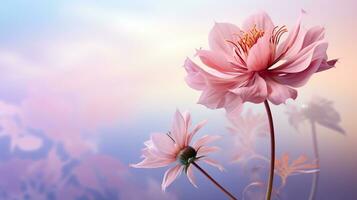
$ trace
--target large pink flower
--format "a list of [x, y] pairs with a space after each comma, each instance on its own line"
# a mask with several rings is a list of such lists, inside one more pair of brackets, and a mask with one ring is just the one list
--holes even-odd
[[[228, 113], [239, 110], [242, 104], [246, 102], [261, 103], [267, 99], [276, 105], [283, 103], [289, 98], [295, 99], [297, 96], [297, 91], [292, 88], [303, 86], [314, 73], [326, 70], [334, 66], [337, 60], [327, 60], [327, 56], [326, 52], [328, 43], [323, 40], [324, 36], [324, 28], [317, 26], [306, 30], [301, 27], [301, 15], [296, 24], [289, 32], [286, 26], [276, 26], [265, 12], [260, 12], [249, 17], [243, 24], [241, 29], [232, 24], [226, 23], [216, 23], [209, 34], [209, 44], [210, 50], [197, 50], [197, 55], [207, 68], [203, 68], [194, 63], [191, 59], [187, 58], [184, 65], [188, 74], [186, 78], [188, 85], [194, 89], [202, 91], [199, 103], [213, 109], [220, 108], [225, 108]], [[281, 42], [283, 35], [288, 32], [286, 39]]]
[[165, 173], [162, 184], [162, 189], [164, 190], [180, 175], [183, 170], [185, 171], [190, 182], [195, 186], [196, 186], [191, 164], [192, 162], [200, 160], [220, 169], [220, 171], [224, 169], [215, 161], [205, 156], [209, 153], [219, 150], [217, 147], [213, 147], [205, 146], [209, 143], [214, 141], [220, 137], [218, 136], [210, 136], [206, 135], [197, 140], [191, 147], [190, 144], [193, 137], [197, 132], [206, 122], [202, 122], [197, 125], [191, 130], [188, 129], [191, 125], [191, 118], [189, 113], [184, 113], [183, 115], [178, 111], [175, 112], [172, 130], [168, 134], [162, 133], [155, 133], [151, 135], [151, 139], [145, 142], [146, 147], [142, 150], [144, 160], [137, 164], [132, 165], [132, 167], [141, 168], [154, 168], [165, 167], [175, 162], [175, 166], [167, 170]]

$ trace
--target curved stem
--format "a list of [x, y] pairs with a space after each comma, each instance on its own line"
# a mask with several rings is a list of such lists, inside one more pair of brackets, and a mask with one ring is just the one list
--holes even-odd
[[271, 142], [271, 154], [270, 165], [270, 169], [269, 180], [266, 193], [266, 200], [270, 200], [271, 198], [272, 193], [274, 176], [275, 160], [275, 139], [273, 121], [272, 114], [270, 109], [269, 104], [267, 100], [265, 100], [264, 103], [267, 114], [268, 115], [270, 132]]
[[214, 185], [215, 185], [232, 200], [237, 200], [237, 198], [236, 198], [222, 186], [215, 180], [204, 170], [196, 163], [194, 162], [192, 162], [192, 166], [193, 165], [201, 172], [210, 180], [212, 181]]
[[256, 159], [262, 160], [266, 162], [270, 163], [270, 160], [264, 156], [257, 154], [252, 155], [249, 159], [249, 160]]
[[[312, 134], [313, 146], [314, 154], [316, 161], [317, 166], [320, 167], [319, 158], [320, 160], [319, 156], [318, 145], [317, 139], [316, 126], [314, 121], [311, 121], [311, 128]], [[317, 172], [313, 174], [313, 177], [311, 189], [309, 197], [309, 200], [313, 200], [316, 198], [316, 194], [318, 185], [319, 176], [319, 172]]]
[[245, 200], [245, 197], [247, 192], [250, 187], [259, 186], [263, 186], [265, 185], [261, 182], [253, 182], [249, 184], [243, 189], [242, 197], [243, 195], [242, 199]]

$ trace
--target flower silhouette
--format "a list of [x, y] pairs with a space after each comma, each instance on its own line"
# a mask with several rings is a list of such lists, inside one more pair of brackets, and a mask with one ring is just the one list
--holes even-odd
[[296, 159], [291, 162], [289, 162], [289, 155], [285, 152], [281, 157], [280, 159], [276, 159], [275, 162], [275, 172], [281, 179], [281, 183], [280, 188], [284, 187], [286, 185], [287, 179], [290, 176], [302, 174], [315, 173], [319, 171], [318, 166], [317, 164], [313, 163], [307, 163], [308, 159], [306, 156], [302, 155], [300, 156]]
[[297, 130], [299, 129], [299, 125], [305, 120], [305, 116], [304, 116], [301, 108], [297, 106], [289, 104], [290, 105], [287, 105], [286, 113], [288, 116], [288, 120], [290, 124], [291, 125]]
[[287, 108], [287, 113], [289, 117], [289, 121], [294, 127], [298, 129], [299, 124], [306, 120], [308, 120], [314, 123], [320, 124], [320, 125], [338, 132], [344, 134], [345, 132], [343, 128], [338, 124], [341, 122], [341, 118], [338, 112], [333, 106], [333, 102], [321, 97], [314, 97], [306, 104], [300, 107], [289, 105], [288, 110]]
[[[312, 138], [313, 146], [313, 150], [316, 161], [317, 166], [321, 165], [320, 164], [320, 158], [319, 153], [317, 132], [316, 128], [316, 124], [319, 124], [325, 127], [336, 131], [342, 134], [346, 134], [344, 130], [339, 124], [341, 120], [339, 113], [334, 108], [332, 102], [326, 99], [319, 97], [314, 97], [306, 104], [300, 107], [292, 105], [288, 106], [287, 112], [289, 119], [290, 124], [298, 130], [300, 124], [306, 121], [310, 122]], [[319, 179], [319, 174], [318, 172], [314, 174], [310, 194], [308, 199], [315, 199], [317, 191]]]
[[155, 133], [151, 135], [151, 139], [145, 142], [146, 147], [142, 151], [144, 160], [139, 163], [131, 165], [132, 167], [139, 168], [153, 168], [164, 167], [174, 163], [176, 163], [174, 167], [168, 169], [165, 173], [162, 184], [162, 189], [164, 190], [181, 174], [184, 169], [190, 182], [196, 187], [195, 180], [192, 169], [192, 164], [196, 161], [203, 161], [223, 171], [223, 167], [213, 160], [205, 156], [209, 153], [219, 150], [219, 148], [206, 146], [207, 144], [217, 140], [220, 136], [212, 136], [206, 135], [197, 140], [192, 146], [190, 144], [194, 136], [197, 132], [206, 122], [201, 122], [190, 131], [189, 129], [191, 125], [191, 118], [189, 113], [182, 114], [176, 110], [171, 131], [167, 134], [161, 133]]
[[[295, 26], [289, 31], [285, 26], [278, 26], [274, 25], [270, 17], [264, 12], [260, 12], [249, 17], [243, 24], [242, 29], [230, 23], [216, 23], [209, 34], [209, 44], [210, 50], [197, 49], [197, 55], [201, 61], [207, 68], [203, 68], [194, 63], [191, 59], [187, 58], [185, 62], [184, 66], [188, 74], [186, 78], [187, 84], [194, 89], [202, 91], [199, 103], [211, 109], [224, 108], [230, 113], [240, 110], [241, 105], [245, 102], [261, 103], [268, 100], [274, 104], [280, 104], [284, 102], [289, 98], [295, 99], [297, 96], [297, 91], [293, 88], [303, 86], [314, 73], [326, 70], [334, 66], [337, 60], [327, 60], [327, 56], [326, 52], [328, 43], [324, 41], [324, 28], [320, 27], [315, 27], [305, 30], [301, 27], [301, 15]], [[288, 37], [281, 42], [282, 35], [288, 31]]]
[[238, 161], [245, 161], [252, 157], [257, 156], [263, 158], [263, 157], [256, 153], [255, 147], [258, 137], [264, 137], [268, 136], [268, 124], [267, 119], [265, 115], [253, 113], [254, 112], [250, 109], [245, 113], [235, 117], [228, 117], [229, 121], [231, 125], [227, 128], [233, 137], [234, 153], [233, 162]]

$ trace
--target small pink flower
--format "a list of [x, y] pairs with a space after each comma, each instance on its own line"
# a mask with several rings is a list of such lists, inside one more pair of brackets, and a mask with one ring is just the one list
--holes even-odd
[[286, 183], [288, 177], [294, 175], [302, 174], [315, 173], [319, 171], [318, 166], [317, 164], [311, 163], [306, 163], [308, 159], [307, 158], [306, 156], [300, 156], [295, 160], [290, 163], [289, 162], [289, 155], [285, 152], [280, 159], [276, 159], [275, 162], [275, 172], [281, 179], [281, 184], [280, 188], [282, 188]]
[[145, 142], [146, 147], [142, 151], [144, 160], [139, 163], [130, 166], [137, 168], [155, 168], [164, 167], [176, 162], [174, 167], [168, 169], [165, 173], [162, 184], [162, 189], [164, 190], [180, 175], [183, 170], [185, 171], [190, 182], [196, 187], [195, 180], [192, 169], [191, 163], [200, 160], [223, 171], [223, 167], [213, 160], [206, 157], [207, 153], [216, 152], [220, 148], [206, 146], [207, 144], [212, 142], [219, 138], [219, 136], [210, 136], [206, 135], [197, 140], [192, 146], [190, 144], [192, 139], [197, 132], [206, 122], [202, 122], [197, 125], [191, 130], [188, 129], [191, 125], [191, 118], [189, 113], [184, 113], [183, 115], [178, 111], [176, 111], [171, 131], [167, 134], [161, 133], [155, 133], [151, 135], [151, 139]]
[[[199, 103], [204, 105], [211, 109], [224, 108], [230, 113], [240, 110], [241, 105], [245, 102], [259, 103], [268, 100], [277, 105], [283, 103], [289, 98], [295, 99], [297, 96], [297, 92], [294, 88], [303, 86], [314, 73], [326, 70], [334, 66], [337, 60], [327, 60], [327, 56], [326, 52], [328, 43], [324, 41], [324, 28], [317, 26], [306, 30], [301, 27], [301, 17], [299, 17], [296, 25], [289, 32], [286, 26], [276, 26], [265, 12], [260, 12], [249, 17], [243, 24], [242, 29], [230, 23], [216, 23], [209, 34], [209, 44], [210, 50], [197, 49], [197, 55], [203, 64], [208, 67], [203, 68], [194, 63], [191, 59], [187, 58], [185, 62], [184, 66], [188, 74], [186, 78], [187, 84], [194, 89], [202, 91]], [[282, 35], [288, 31], [286, 39], [282, 42]]]

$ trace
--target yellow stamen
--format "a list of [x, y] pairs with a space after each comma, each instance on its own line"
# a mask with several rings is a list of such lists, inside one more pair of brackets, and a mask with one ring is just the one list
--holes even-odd
[[240, 37], [239, 35], [240, 39], [237, 43], [241, 50], [247, 54], [249, 50], [258, 40], [258, 39], [264, 35], [264, 31], [263, 30], [259, 30], [256, 26], [255, 24], [254, 27], [250, 30], [246, 32], [243, 32], [242, 30], [242, 34]]
[[[234, 41], [226, 40], [226, 41], [234, 46], [235, 52], [238, 56], [240, 60], [243, 60], [242, 56], [244, 56], [243, 53], [248, 56], [248, 52], [253, 45], [257, 43], [258, 39], [262, 37], [263, 36], [265, 32], [264, 30], [260, 30], [255, 24], [253, 28], [246, 32], [242, 31], [241, 32], [240, 34], [235, 34], [238, 35], [239, 39], [238, 41]], [[273, 44], [274, 48], [276, 47], [280, 40], [283, 34], [287, 32], [287, 29], [285, 25], [280, 27], [277, 26], [273, 28], [271, 36], [269, 40], [271, 44]]]

